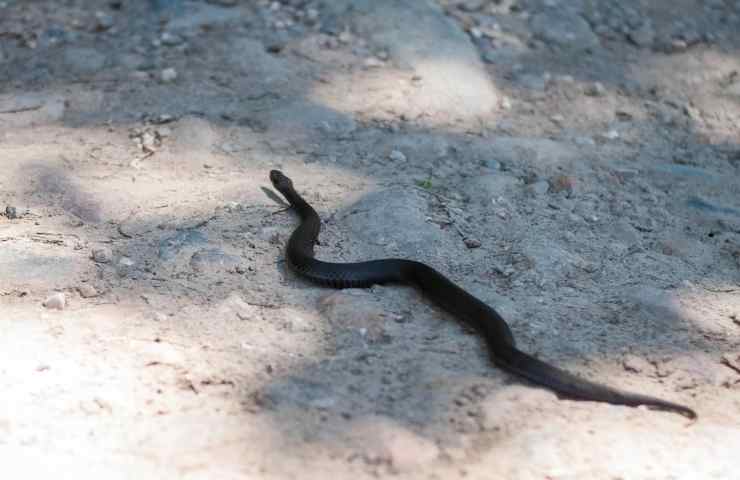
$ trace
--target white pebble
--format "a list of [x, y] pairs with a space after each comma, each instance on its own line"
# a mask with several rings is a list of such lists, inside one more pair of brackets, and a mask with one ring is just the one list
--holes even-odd
[[43, 306], [48, 309], [52, 309], [63, 310], [67, 305], [65, 293], [57, 292], [48, 297], [43, 303]]
[[170, 83], [175, 81], [176, 80], [178, 76], [177, 71], [173, 68], [167, 68], [163, 70], [162, 70], [160, 75], [161, 77], [162, 82], [166, 83]]
[[407, 158], [406, 157], [401, 151], [397, 150], [392, 150], [389, 155], [389, 159], [398, 162], [406, 162]]

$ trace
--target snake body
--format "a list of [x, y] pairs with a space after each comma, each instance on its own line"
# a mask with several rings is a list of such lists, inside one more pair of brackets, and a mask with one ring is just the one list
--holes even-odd
[[514, 337], [507, 323], [494, 309], [467, 292], [432, 267], [420, 262], [404, 259], [383, 259], [352, 263], [334, 263], [321, 261], [314, 258], [314, 247], [320, 231], [321, 222], [317, 213], [296, 191], [291, 180], [280, 171], [272, 170], [270, 176], [271, 183], [286, 199], [299, 215], [301, 222], [291, 235], [286, 247], [286, 262], [293, 271], [310, 281], [323, 286], [335, 288], [366, 288], [376, 284], [405, 284], [415, 286], [429, 299], [443, 309], [480, 332], [485, 339], [495, 365], [504, 370], [551, 389], [560, 395], [574, 399], [603, 402], [617, 405], [634, 406], [644, 405], [650, 408], [675, 412], [692, 419], [696, 418], [696, 413], [688, 407], [653, 397], [624, 391], [589, 381], [548, 364], [516, 348]]

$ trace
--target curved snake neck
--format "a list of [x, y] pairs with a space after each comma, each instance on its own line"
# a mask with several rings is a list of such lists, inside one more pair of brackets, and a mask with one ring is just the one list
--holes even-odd
[[505, 371], [521, 376], [534, 383], [549, 388], [559, 394], [574, 399], [604, 402], [617, 405], [636, 406], [643, 405], [650, 408], [675, 412], [692, 419], [696, 419], [696, 413], [686, 406], [644, 395], [626, 392], [589, 381], [548, 364], [516, 348], [513, 335], [507, 323], [494, 309], [467, 292], [430, 266], [415, 261], [403, 259], [384, 259], [352, 263], [331, 263], [314, 259], [314, 247], [320, 231], [321, 221], [315, 210], [295, 191], [292, 181], [278, 170], [272, 170], [269, 175], [273, 185], [287, 200], [301, 218], [301, 222], [291, 235], [286, 248], [286, 261], [290, 268], [308, 280], [321, 285], [334, 288], [364, 288], [377, 284], [396, 283], [416, 286], [430, 300], [459, 319], [479, 331], [485, 339], [494, 363]]

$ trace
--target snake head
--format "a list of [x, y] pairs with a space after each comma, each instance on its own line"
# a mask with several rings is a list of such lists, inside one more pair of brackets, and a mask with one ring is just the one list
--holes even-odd
[[292, 189], [293, 185], [291, 179], [284, 175], [281, 171], [277, 170], [271, 170], [269, 175], [272, 183], [275, 188], [281, 192], [287, 189]]

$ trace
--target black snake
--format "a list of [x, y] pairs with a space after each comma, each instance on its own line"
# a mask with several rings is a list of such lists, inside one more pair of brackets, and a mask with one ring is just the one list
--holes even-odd
[[461, 288], [433, 268], [420, 262], [404, 259], [383, 259], [352, 263], [331, 263], [314, 259], [314, 247], [320, 231], [321, 221], [315, 210], [295, 191], [292, 181], [280, 171], [271, 170], [270, 179], [275, 188], [285, 197], [301, 218], [301, 222], [291, 235], [286, 248], [286, 260], [290, 268], [300, 275], [317, 284], [335, 288], [365, 288], [377, 284], [396, 283], [416, 286], [433, 302], [459, 319], [477, 330], [484, 336], [495, 364], [504, 370], [521, 376], [535, 383], [549, 388], [561, 395], [575, 399], [604, 402], [612, 404], [631, 406], [643, 405], [651, 408], [672, 411], [692, 419], [696, 419], [696, 413], [688, 407], [649, 396], [625, 392], [589, 381], [550, 365], [517, 349], [513, 335], [508, 325], [496, 311]]

